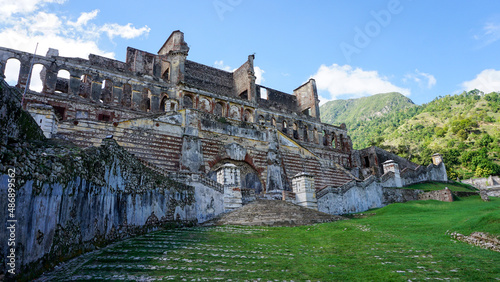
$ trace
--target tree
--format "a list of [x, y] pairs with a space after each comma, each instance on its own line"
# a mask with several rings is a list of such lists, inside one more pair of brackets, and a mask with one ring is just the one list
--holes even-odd
[[484, 134], [480, 140], [479, 141], [479, 145], [482, 147], [486, 147], [495, 140], [488, 134]]

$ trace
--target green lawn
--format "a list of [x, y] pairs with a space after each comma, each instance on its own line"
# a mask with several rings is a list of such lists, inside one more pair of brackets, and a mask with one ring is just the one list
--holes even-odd
[[291, 227], [201, 227], [165, 230], [119, 242], [94, 254], [86, 263], [72, 263], [78, 267], [52, 277], [68, 279], [118, 279], [141, 280], [156, 279], [183, 281], [241, 280], [314, 281], [351, 280], [372, 281], [399, 281], [435, 279], [458, 279], [468, 281], [488, 281], [500, 279], [500, 253], [475, 247], [452, 239], [447, 233], [454, 231], [468, 235], [475, 230], [500, 235], [500, 198], [494, 198], [489, 202], [482, 202], [477, 195], [454, 202], [416, 201], [400, 204], [393, 204], [383, 208], [370, 211], [371, 216], [311, 226]]
[[470, 185], [462, 183], [456, 182], [451, 183], [435, 182], [424, 182], [426, 183], [421, 183], [410, 185], [402, 188], [409, 189], [418, 189], [426, 191], [442, 190], [446, 187], [448, 187], [451, 191], [456, 192], [454, 191], [463, 192], [471, 192], [478, 191], [477, 189]]

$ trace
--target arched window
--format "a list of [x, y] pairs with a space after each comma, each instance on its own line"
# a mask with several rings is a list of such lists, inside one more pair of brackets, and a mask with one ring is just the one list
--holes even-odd
[[299, 139], [298, 128], [298, 127], [297, 123], [294, 123], [293, 126], [293, 138], [295, 139]]
[[253, 122], [254, 120], [253, 118], [253, 114], [252, 110], [248, 109], [245, 109], [244, 114], [244, 121], [249, 122]]
[[248, 91], [246, 90], [244, 90], [239, 96], [241, 99], [248, 100]]
[[329, 142], [328, 137], [329, 139], [329, 137], [326, 130], [324, 130], [323, 133], [323, 144], [324, 146], [328, 146]]
[[230, 113], [229, 117], [232, 119], [239, 120], [241, 120], [241, 110], [238, 106], [234, 105], [231, 105], [230, 109]]
[[44, 68], [45, 67], [41, 64], [35, 64], [33, 67], [31, 74], [31, 78], [29, 84], [29, 90], [40, 92], [43, 90], [43, 82], [40, 75]]
[[160, 111], [163, 112], [167, 111], [168, 107], [167, 105], [168, 101], [168, 96], [163, 96], [163, 97], [160, 104]]
[[185, 95], [183, 98], [183, 107], [187, 109], [192, 108], [193, 108], [193, 100], [192, 96], [188, 95]]
[[216, 115], [222, 117], [224, 117], [224, 110], [225, 106], [223, 102], [218, 102], [215, 104], [214, 113]]
[[68, 93], [69, 89], [69, 81], [70, 75], [69, 71], [61, 69], [61, 70], [58, 71], [56, 84], [55, 88], [55, 92], [64, 93]]
[[18, 82], [19, 75], [20, 69], [21, 64], [19, 60], [15, 58], [11, 58], [6, 61], [5, 69], [4, 70], [5, 80], [9, 85], [13, 86], [17, 86]]
[[199, 103], [199, 108], [201, 111], [210, 112], [211, 110], [210, 101], [205, 98], [200, 98]]
[[276, 127], [276, 119], [273, 117], [271, 120], [271, 122], [272, 126]]
[[167, 66], [165, 70], [162, 75], [163, 80], [167, 81], [168, 83], [170, 80], [170, 65], [171, 64], [167, 63]]
[[287, 123], [285, 119], [282, 123], [282, 129], [283, 133], [287, 134]]

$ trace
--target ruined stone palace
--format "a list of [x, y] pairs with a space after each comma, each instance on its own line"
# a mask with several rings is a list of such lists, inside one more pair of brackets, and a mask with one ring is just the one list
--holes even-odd
[[[433, 163], [427, 167], [420, 167], [402, 158], [375, 147], [354, 151], [345, 124], [335, 126], [321, 122], [318, 96], [314, 78], [300, 85], [291, 93], [285, 93], [256, 83], [253, 54], [237, 70], [229, 72], [188, 60], [189, 48], [181, 31], [174, 31], [156, 54], [128, 47], [125, 62], [115, 60], [91, 54], [88, 59], [61, 57], [56, 49], [51, 49], [43, 56], [0, 47], [0, 74], [4, 74], [7, 61], [17, 60], [21, 63], [16, 88], [27, 88], [31, 63], [43, 66], [43, 72], [31, 74], [41, 78], [43, 89], [39, 92], [27, 90], [22, 107], [29, 112], [48, 138], [66, 139], [81, 147], [100, 146], [102, 139], [111, 138], [151, 169], [196, 188], [197, 215], [179, 211], [178, 218], [204, 221], [223, 212], [237, 208], [259, 197], [279, 198], [332, 214], [355, 212], [381, 206], [393, 201], [401, 201], [415, 197], [393, 188], [429, 180], [447, 181], [446, 171], [439, 155], [434, 156]], [[64, 72], [69, 73], [69, 78], [61, 76]]]

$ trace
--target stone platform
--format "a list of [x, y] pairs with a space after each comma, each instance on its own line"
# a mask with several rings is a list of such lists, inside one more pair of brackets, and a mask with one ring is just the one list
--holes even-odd
[[347, 219], [343, 217], [328, 214], [283, 201], [277, 200], [263, 200], [261, 199], [244, 206], [237, 210], [224, 214], [220, 217], [205, 223], [206, 226], [215, 225], [235, 225], [258, 226], [288, 226], [311, 225], [311, 224], [328, 222]]

